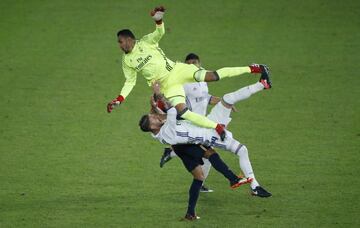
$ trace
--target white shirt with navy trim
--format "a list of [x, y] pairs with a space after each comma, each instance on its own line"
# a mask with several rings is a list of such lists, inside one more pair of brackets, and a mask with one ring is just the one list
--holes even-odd
[[208, 146], [212, 146], [224, 149], [226, 149], [231, 140], [228, 140], [232, 137], [231, 133], [227, 131], [227, 137], [225, 141], [221, 141], [218, 134], [214, 129], [210, 129], [197, 126], [185, 120], [177, 120], [176, 117], [177, 113], [175, 108], [170, 108], [167, 113], [167, 119], [165, 123], [160, 130], [156, 135], [152, 134], [152, 136], [163, 144], [175, 145], [178, 144], [200, 144]]
[[194, 112], [201, 115], [205, 116], [207, 112], [207, 109], [211, 96], [208, 92], [208, 87], [206, 82], [197, 82], [193, 83], [188, 83], [184, 85], [184, 89], [186, 97], [186, 104], [190, 111]]

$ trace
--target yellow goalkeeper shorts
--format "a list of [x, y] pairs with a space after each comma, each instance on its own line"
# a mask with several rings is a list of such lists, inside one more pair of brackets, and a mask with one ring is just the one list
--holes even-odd
[[161, 83], [161, 90], [164, 95], [170, 102], [174, 106], [180, 103], [185, 103], [185, 93], [183, 85], [187, 83], [199, 82], [200, 80], [205, 78], [206, 70], [198, 67], [193, 64], [186, 64], [177, 62], [167, 78]]

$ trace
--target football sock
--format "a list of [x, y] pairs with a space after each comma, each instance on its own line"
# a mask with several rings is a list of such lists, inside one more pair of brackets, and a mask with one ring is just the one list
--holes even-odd
[[215, 129], [217, 125], [218, 124], [210, 120], [206, 117], [196, 113], [192, 112], [188, 110], [181, 115], [182, 119], [183, 118], [190, 121], [194, 124], [200, 126], [200, 127], [211, 128]]
[[242, 88], [234, 92], [225, 94], [223, 97], [223, 101], [228, 104], [232, 105], [239, 101], [244, 100], [248, 98], [253, 94], [263, 90], [264, 89], [264, 85], [262, 83], [258, 82], [256, 83]]
[[251, 183], [251, 188], [256, 188], [254, 187], [259, 186], [259, 184], [256, 179], [254, 174], [250, 160], [248, 155], [248, 151], [245, 145], [241, 144], [237, 141], [233, 139], [231, 140], [234, 141], [230, 144], [230, 148], [231, 152], [232, 152], [239, 156], [239, 162], [240, 168], [245, 176], [245, 177], [249, 178], [247, 177], [253, 178], [253, 181]]
[[177, 157], [176, 153], [173, 151], [170, 152], [170, 157], [173, 158], [173, 157]]
[[250, 160], [248, 154], [247, 146], [243, 145], [238, 152], [240, 166], [245, 176], [253, 178], [253, 179], [250, 185], [253, 190], [256, 186], [259, 186], [259, 184], [256, 179], [254, 174]]
[[189, 192], [189, 198], [187, 214], [195, 215], [195, 209], [196, 205], [199, 195], [200, 189], [203, 183], [204, 182], [196, 179], [193, 179], [193, 181], [190, 187]]
[[220, 79], [220, 80], [227, 77], [231, 77], [240, 75], [246, 73], [251, 73], [251, 71], [250, 67], [246, 66], [247, 67], [225, 67], [218, 70], [216, 72], [218, 75]]
[[201, 166], [203, 173], [205, 179], [206, 179], [209, 173], [211, 166], [211, 164], [208, 159], [203, 158], [203, 160], [204, 164]]
[[229, 168], [223, 161], [217, 153], [215, 153], [211, 155], [208, 160], [209, 160], [211, 164], [215, 169], [226, 177], [230, 182], [234, 182], [234, 181], [238, 180], [238, 178]]

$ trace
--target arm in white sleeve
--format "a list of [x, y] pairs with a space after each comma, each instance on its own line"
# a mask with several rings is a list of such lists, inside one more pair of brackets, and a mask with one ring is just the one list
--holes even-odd
[[175, 126], [177, 121], [177, 110], [173, 107], [171, 108], [167, 111], [167, 118], [166, 122], [170, 125], [168, 126]]

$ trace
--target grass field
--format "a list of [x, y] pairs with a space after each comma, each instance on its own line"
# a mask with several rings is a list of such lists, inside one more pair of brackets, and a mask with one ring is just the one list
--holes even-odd
[[[21, 0], [1, 0], [0, 6], [0, 227], [261, 227], [359, 227], [360, 195], [359, 163], [360, 141], [360, 82], [358, 70], [360, 66], [360, 2], [352, 0], [256, 1], [149, 1]], [[167, 32], [159, 44], [171, 60], [182, 60], [188, 52], [198, 52], [206, 69], [217, 69], [223, 66], [243, 66], [254, 62], [267, 64], [271, 67], [274, 87], [238, 104], [239, 113], [234, 114], [230, 129], [241, 142], [247, 145], [258, 181], [274, 194], [272, 198], [264, 199], [251, 197], [246, 186], [232, 192], [223, 177], [212, 169], [206, 183], [216, 191], [211, 194], [200, 194], [197, 211], [202, 220], [191, 223], [178, 222], [186, 210], [189, 185], [192, 179], [179, 160], [173, 160], [162, 169], [158, 165], [163, 146], [139, 130], [137, 124], [140, 116], [148, 110], [148, 98], [151, 92], [143, 78], [139, 76], [137, 85], [122, 107], [111, 114], [106, 114], [106, 104], [119, 93], [124, 79], [121, 67], [121, 52], [116, 41], [116, 32], [122, 28], [131, 28], [138, 37], [153, 31], [154, 25], [147, 13], [157, 4], [164, 4], [168, 9], [164, 19]], [[211, 93], [218, 96], [257, 81], [251, 74], [209, 85]], [[219, 151], [223, 158], [233, 170], [240, 171], [236, 156]]]

